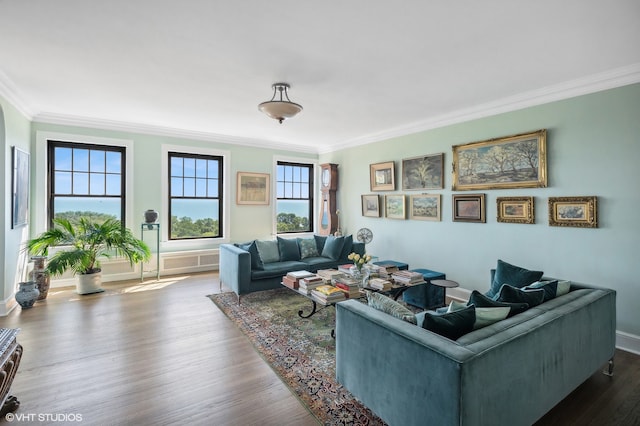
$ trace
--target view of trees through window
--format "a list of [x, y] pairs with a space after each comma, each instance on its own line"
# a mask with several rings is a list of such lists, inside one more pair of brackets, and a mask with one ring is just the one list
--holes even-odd
[[313, 231], [313, 164], [308, 164], [281, 162], [277, 162], [277, 177], [276, 181], [277, 195], [276, 206], [277, 210], [276, 224], [278, 233], [297, 232], [309, 232]]

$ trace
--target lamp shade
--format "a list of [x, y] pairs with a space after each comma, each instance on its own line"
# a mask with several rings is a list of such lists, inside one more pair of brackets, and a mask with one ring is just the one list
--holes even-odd
[[290, 101], [287, 92], [290, 87], [288, 83], [276, 83], [272, 85], [274, 91], [273, 96], [270, 101], [263, 102], [258, 105], [259, 110], [266, 114], [268, 116], [279, 121], [281, 123], [286, 119], [292, 118], [302, 111], [303, 107], [296, 103]]

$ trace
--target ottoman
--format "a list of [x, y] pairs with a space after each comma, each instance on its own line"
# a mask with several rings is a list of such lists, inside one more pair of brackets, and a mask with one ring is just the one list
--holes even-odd
[[427, 269], [418, 268], [411, 271], [423, 274], [426, 283], [422, 284], [418, 284], [406, 290], [403, 294], [403, 299], [405, 303], [427, 310], [441, 307], [445, 296], [445, 288], [431, 284], [430, 280], [446, 279], [446, 274], [439, 272]]

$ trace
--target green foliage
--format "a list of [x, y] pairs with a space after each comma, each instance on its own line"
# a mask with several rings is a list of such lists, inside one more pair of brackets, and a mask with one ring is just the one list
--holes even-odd
[[309, 221], [309, 219], [305, 217], [300, 217], [292, 213], [279, 213], [277, 216], [277, 233], [292, 232], [306, 232], [311, 231]]
[[211, 218], [199, 219], [194, 222], [190, 217], [185, 217], [179, 218], [176, 216], [171, 216], [171, 239], [188, 238], [215, 237], [219, 236], [219, 221]]
[[55, 215], [55, 219], [64, 219], [68, 220], [72, 223], [77, 225], [82, 217], [90, 220], [96, 223], [102, 223], [110, 219], [117, 219], [116, 216], [107, 214], [90, 211], [69, 211], [65, 212], [60, 212]]
[[123, 227], [120, 221], [110, 218], [101, 222], [85, 217], [78, 217], [75, 223], [68, 219], [54, 219], [54, 227], [28, 242], [27, 247], [31, 254], [48, 256], [49, 247], [61, 247], [49, 260], [47, 267], [48, 272], [54, 275], [59, 275], [70, 269], [77, 274], [83, 274], [96, 272], [100, 270], [99, 258], [104, 257], [123, 256], [132, 264], [148, 260], [151, 255], [149, 248], [144, 242], [136, 238], [129, 229]]

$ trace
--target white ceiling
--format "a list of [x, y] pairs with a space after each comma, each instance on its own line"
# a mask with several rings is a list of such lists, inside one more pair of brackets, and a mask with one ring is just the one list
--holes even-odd
[[[531, 105], [640, 81], [640, 0], [457, 0], [350, 0], [346, 1], [260, 0], [0, 0], [0, 93], [33, 120], [170, 135], [315, 152], [323, 152]], [[290, 99], [304, 106], [302, 114], [281, 124], [257, 111], [257, 104], [272, 97], [271, 83], [280, 81], [291, 83]]]

